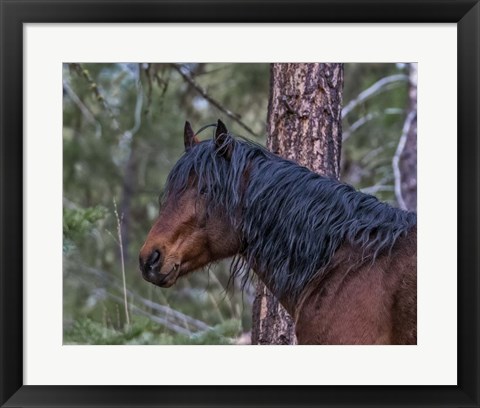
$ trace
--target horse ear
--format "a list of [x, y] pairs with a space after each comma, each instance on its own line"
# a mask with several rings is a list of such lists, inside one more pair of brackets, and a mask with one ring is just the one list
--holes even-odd
[[200, 143], [195, 135], [190, 123], [187, 121], [185, 122], [184, 133], [184, 140], [185, 150], [188, 150], [194, 146], [195, 144]]
[[228, 134], [228, 130], [223, 122], [218, 118], [215, 134], [214, 141], [219, 153], [220, 154], [228, 158], [232, 157], [231, 156], [233, 146], [231, 143], [227, 143]]
[[216, 142], [218, 139], [223, 137], [223, 141], [225, 139], [228, 134], [228, 130], [223, 122], [219, 119], [218, 119], [216, 128], [215, 137]]

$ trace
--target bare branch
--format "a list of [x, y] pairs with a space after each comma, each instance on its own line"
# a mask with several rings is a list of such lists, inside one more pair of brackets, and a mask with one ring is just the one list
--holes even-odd
[[89, 85], [90, 89], [94, 95], [97, 101], [101, 103], [110, 116], [112, 120], [112, 125], [115, 130], [120, 130], [120, 127], [113, 111], [102, 94], [97, 84], [93, 79], [90, 74], [88, 70], [84, 68], [81, 64], [77, 63], [71, 63], [70, 66], [75, 72], [86, 80]]
[[362, 188], [360, 191], [367, 194], [375, 194], [380, 191], [393, 191], [394, 189], [393, 185], [385, 184], [391, 181], [392, 179], [391, 175], [387, 175], [381, 179], [376, 183], [374, 185]]
[[211, 327], [202, 321], [195, 319], [190, 316], [184, 314], [169, 307], [158, 304], [150, 300], [146, 299], [142, 297], [137, 294], [135, 294], [137, 301], [150, 308], [157, 311], [164, 313], [168, 315], [169, 313], [173, 317], [178, 319], [191, 326], [193, 326], [198, 330], [209, 330]]
[[[166, 319], [170, 321], [174, 319], [178, 320], [174, 324], [178, 324], [181, 322], [188, 325], [198, 331], [210, 330], [212, 328], [202, 321], [196, 319], [172, 308], [159, 304], [148, 299], [144, 298], [134, 291], [127, 289], [127, 294], [133, 301], [129, 303], [131, 308], [133, 302], [141, 303], [145, 306], [164, 314]], [[101, 270], [86, 266], [82, 269], [96, 276], [103, 280], [106, 283], [112, 286], [121, 293], [123, 290], [122, 285], [116, 281], [116, 278]], [[92, 281], [87, 283], [93, 285]], [[123, 299], [116, 297], [121, 300], [123, 304]], [[116, 296], [115, 295], [107, 293], [110, 295]]]
[[137, 96], [136, 101], [134, 115], [134, 124], [132, 128], [124, 132], [123, 137], [131, 140], [135, 134], [139, 131], [142, 123], [142, 118], [141, 116], [142, 112], [144, 95], [143, 88], [140, 77], [140, 68], [139, 66], [135, 76], [134, 74], [135, 80], [135, 84]]
[[395, 142], [390, 142], [388, 143], [380, 146], [368, 152], [364, 157], [360, 159], [360, 163], [368, 164], [371, 160], [378, 156], [381, 153], [387, 148], [393, 147], [394, 143]]
[[398, 115], [404, 113], [404, 109], [392, 108], [388, 108], [381, 112], [371, 112], [355, 121], [348, 129], [343, 132], [342, 142], [344, 142], [352, 136], [352, 134], [362, 126], [370, 121], [379, 117], [383, 114], [384, 115]]
[[342, 110], [342, 119], [346, 117], [354, 108], [372, 96], [385, 91], [385, 90], [390, 89], [390, 85], [397, 85], [396, 83], [408, 81], [408, 76], [404, 74], [398, 74], [385, 77], [376, 82], [368, 88], [363, 91], [354, 99], [349, 102]]
[[[175, 323], [165, 318], [160, 317], [149, 313], [138, 307], [132, 304], [131, 306], [132, 312], [148, 317], [151, 320], [175, 332], [176, 333], [188, 336], [192, 335], [191, 331], [183, 327], [179, 326]], [[113, 294], [107, 292], [106, 294], [111, 298], [117, 302], [122, 303], [123, 301], [121, 298]]]
[[73, 90], [70, 86], [67, 81], [63, 81], [63, 88], [68, 96], [75, 104], [79, 109], [86, 120], [96, 128], [96, 135], [97, 137], [101, 136], [102, 128], [100, 123], [89, 109], [83, 102], [80, 98]]
[[406, 142], [408, 133], [413, 121], [416, 117], [416, 111], [412, 109], [407, 116], [403, 127], [402, 132], [395, 154], [392, 161], [392, 165], [394, 173], [395, 183], [395, 193], [399, 206], [406, 211], [407, 207], [403, 197], [401, 189], [401, 177], [402, 177], [399, 165], [401, 155], [404, 149]]
[[375, 195], [377, 192], [382, 191], [393, 191], [394, 189], [394, 187], [390, 185], [383, 185], [379, 184], [373, 186], [362, 188], [360, 191], [364, 193], [369, 194]]
[[182, 77], [185, 81], [189, 84], [206, 100], [211, 104], [224, 113], [229, 117], [235, 121], [243, 128], [252, 135], [258, 138], [260, 136], [255, 133], [251, 128], [242, 121], [239, 115], [229, 110], [224, 107], [216, 100], [211, 97], [189, 74], [185, 73], [181, 65], [177, 64], [172, 64], [172, 66]]

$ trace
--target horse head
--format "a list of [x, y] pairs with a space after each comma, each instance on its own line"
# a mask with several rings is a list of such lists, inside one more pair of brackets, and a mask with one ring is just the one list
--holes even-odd
[[140, 252], [139, 259], [140, 268], [144, 279], [160, 287], [171, 287], [178, 278], [203, 267], [212, 262], [235, 255], [239, 251], [240, 241], [229, 217], [224, 209], [225, 203], [221, 203], [221, 188], [215, 178], [208, 174], [212, 173], [195, 162], [202, 150], [202, 144], [214, 144], [215, 157], [211, 156], [210, 161], [219, 161], [212, 166], [217, 169], [228, 165], [231, 148], [227, 142], [228, 130], [219, 119], [213, 141], [199, 142], [189, 122], [185, 123], [184, 135], [185, 153], [169, 174], [163, 202], [157, 219], [149, 232]]

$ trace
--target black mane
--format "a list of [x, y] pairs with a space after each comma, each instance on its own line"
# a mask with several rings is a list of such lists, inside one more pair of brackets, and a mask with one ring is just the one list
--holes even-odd
[[[197, 192], [206, 196], [208, 212], [212, 217], [219, 207], [226, 212], [245, 243], [241, 257], [231, 264], [233, 276], [246, 269], [253, 267], [262, 272], [274, 293], [279, 297], [286, 293], [296, 297], [311, 279], [326, 270], [336, 250], [345, 242], [361, 249], [364, 260], [373, 261], [381, 253], [390, 251], [397, 239], [416, 224], [416, 214], [394, 208], [372, 196], [356, 191], [353, 187], [319, 175], [295, 163], [276, 156], [255, 143], [228, 135], [223, 146], [217, 148], [213, 140], [203, 141], [186, 152], [173, 168], [168, 178], [165, 192], [166, 196], [180, 194], [188, 187], [193, 174], [198, 181]], [[227, 150], [232, 153], [228, 158], [223, 153]], [[248, 173], [248, 182], [244, 180]]]

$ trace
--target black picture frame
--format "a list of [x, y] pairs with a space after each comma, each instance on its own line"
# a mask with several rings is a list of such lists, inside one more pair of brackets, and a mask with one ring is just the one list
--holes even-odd
[[[148, 407], [159, 406], [186, 407], [233, 406], [237, 407], [274, 406], [392, 406], [479, 407], [479, 393], [479, 193], [479, 144], [480, 10], [479, 0], [302, 0], [298, 1], [266, 0], [255, 1], [239, 0], [115, 0], [80, 1], [76, 0], [0, 0], [1, 29], [0, 176], [0, 220], [1, 224], [0, 247], [0, 289], [1, 309], [0, 332], [0, 405], [6, 407], [34, 407], [41, 406], [84, 407], [125, 406]], [[458, 34], [458, 299], [458, 386], [182, 386], [23, 386], [23, 198], [23, 23], [61, 23], [99, 22], [106, 23], [186, 22], [267, 22], [306, 22], [433, 23], [448, 22], [457, 24]], [[447, 185], [439, 194], [456, 194]]]

